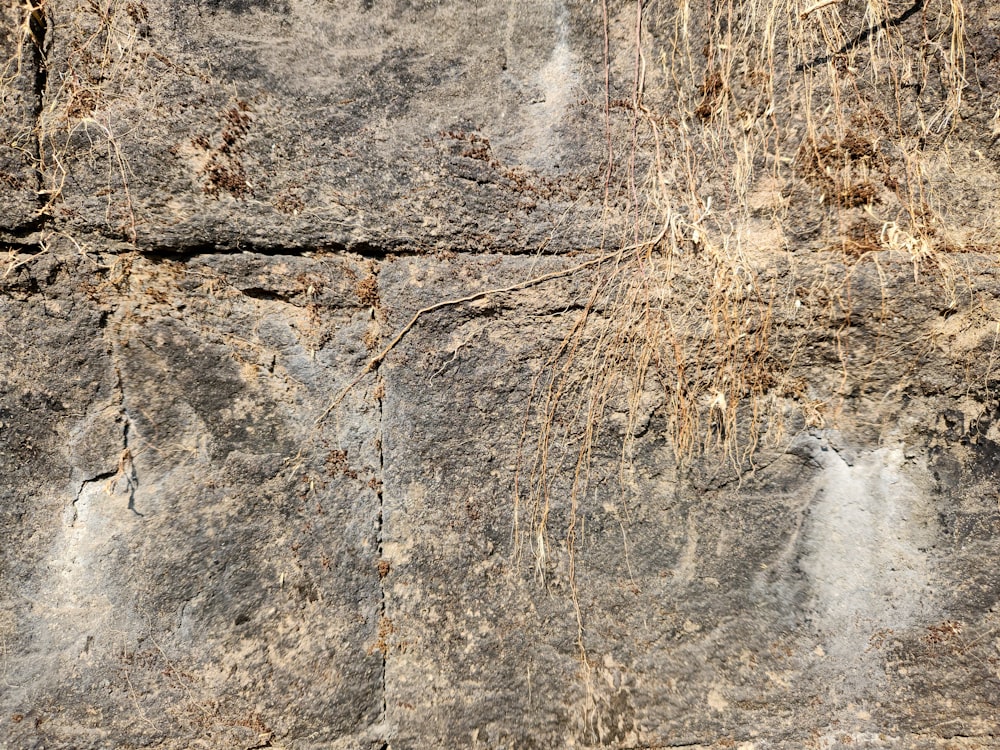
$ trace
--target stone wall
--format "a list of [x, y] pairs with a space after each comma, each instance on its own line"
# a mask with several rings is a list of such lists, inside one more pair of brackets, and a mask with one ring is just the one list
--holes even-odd
[[[1000, 615], [997, 396], [1000, 293], [995, 256], [1000, 228], [996, 10], [968, 2], [961, 35], [949, 6], [929, 1], [879, 18], [843, 2], [808, 12], [776, 4], [775, 90], [797, 91], [813, 68], [828, 67], [845, 99], [814, 126], [828, 135], [795, 152], [814, 110], [750, 111], [750, 83], [712, 84], [717, 38], [758, 18], [749, 4], [641, 3], [628, 2], [367, 0], [52, 0], [5, 3], [0, 164], [0, 536], [0, 748], [667, 748], [992, 748], [1000, 741]], [[884, 96], [865, 72], [870, 39], [926, 51], [899, 100], [898, 139], [862, 133], [863, 106]], [[758, 128], [764, 150], [727, 184], [711, 145]], [[670, 62], [681, 27], [703, 72], [680, 86], [697, 108], [673, 100]], [[965, 40], [963, 99], [931, 121], [951, 87], [946, 40]], [[802, 52], [801, 28], [830, 39]], [[725, 201], [742, 179], [744, 203]]]

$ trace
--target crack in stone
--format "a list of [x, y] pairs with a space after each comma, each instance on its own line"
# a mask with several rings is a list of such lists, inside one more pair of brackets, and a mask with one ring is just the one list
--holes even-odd
[[267, 301], [278, 302], [291, 305], [295, 307], [303, 307], [295, 303], [293, 294], [286, 294], [258, 287], [246, 287], [238, 290], [244, 295], [252, 299]]
[[[440, 253], [417, 248], [411, 241], [385, 238], [378, 242], [323, 240], [308, 245], [259, 243], [251, 241], [241, 241], [233, 244], [196, 240], [189, 244], [169, 245], [156, 244], [132, 245], [127, 246], [149, 261], [168, 261], [183, 262], [205, 256], [220, 256], [250, 253], [273, 257], [307, 257], [326, 254], [339, 255], [349, 255], [376, 262], [405, 258], [440, 258]], [[524, 250], [487, 252], [460, 248], [449, 251], [448, 255], [478, 257], [497, 255], [512, 258], [532, 257], [533, 252]], [[600, 252], [600, 247], [581, 246], [574, 249], [573, 254]], [[573, 257], [566, 252], [545, 252], [545, 257]]]
[[111, 492], [117, 490], [123, 480], [128, 496], [127, 509], [138, 516], [142, 516], [135, 507], [135, 494], [139, 483], [133, 461], [130, 437], [132, 421], [126, 405], [125, 393], [121, 369], [116, 361], [118, 354], [111, 338], [108, 322], [112, 314], [102, 312], [99, 323], [105, 342], [105, 350], [111, 361], [114, 374], [114, 406], [122, 423], [120, 449], [118, 460], [114, 468], [99, 472], [82, 480], [71, 503], [72, 515], [68, 525], [73, 526], [78, 519], [78, 504], [88, 486], [100, 482], [104, 482], [106, 491]]
[[46, 47], [47, 43], [48, 23], [45, 7], [45, 0], [29, 0], [27, 8], [28, 12], [28, 29], [31, 45], [32, 66], [34, 70], [33, 87], [34, 101], [32, 105], [32, 114], [34, 122], [34, 148], [33, 159], [35, 164], [37, 212], [40, 230], [47, 219], [48, 198], [45, 183], [42, 142], [43, 138], [42, 117], [44, 110], [44, 101], [48, 76]]
[[143, 516], [135, 507], [135, 494], [138, 487], [138, 478], [134, 464], [132, 450], [130, 444], [130, 435], [132, 427], [132, 421], [127, 406], [123, 381], [120, 367], [116, 363], [114, 367], [116, 382], [115, 386], [118, 398], [119, 413], [122, 420], [122, 448], [117, 469], [114, 473], [114, 481], [116, 485], [119, 480], [124, 480], [128, 494], [128, 502], [127, 509], [138, 516]]
[[[386, 621], [386, 588], [385, 579], [389, 572], [389, 563], [384, 558], [384, 525], [385, 521], [384, 484], [384, 444], [383, 440], [384, 418], [384, 380], [375, 369], [375, 394], [377, 406], [377, 421], [378, 427], [376, 435], [378, 458], [378, 483], [376, 487], [378, 506], [376, 521], [376, 544], [380, 599], [379, 608], [379, 628], [381, 629]], [[387, 728], [387, 678], [388, 656], [391, 648], [386, 643], [382, 650], [381, 681], [381, 699], [379, 726]], [[381, 267], [376, 263], [372, 269], [377, 285]], [[382, 748], [389, 748], [387, 739], [383, 739]]]
[[69, 526], [73, 527], [78, 519], [78, 514], [77, 507], [82, 496], [88, 485], [100, 482], [106, 482], [112, 480], [117, 474], [117, 470], [101, 472], [90, 477], [82, 480], [74, 498], [71, 503], [73, 509], [72, 516], [69, 520]]
[[308, 245], [292, 245], [243, 242], [232, 244], [222, 244], [209, 241], [198, 241], [181, 245], [151, 245], [134, 248], [144, 257], [153, 261], [185, 261], [204, 256], [231, 255], [250, 253], [278, 257], [309, 257], [316, 254], [352, 255], [369, 260], [380, 261], [392, 258], [415, 257], [429, 257], [430, 253], [414, 249], [404, 242], [388, 239], [382, 244], [364, 241], [323, 241]]
[[[378, 408], [378, 432], [377, 436], [378, 444], [379, 475], [380, 479], [377, 492], [378, 506], [378, 512], [376, 520], [376, 536], [379, 573], [380, 601], [379, 622], [384, 622], [386, 617], [386, 593], [385, 576], [382, 571], [388, 572], [384, 567], [386, 563], [383, 557], [384, 503], [384, 490], [382, 482], [384, 475], [384, 453], [382, 435], [384, 411], [383, 396], [379, 396], [377, 400]], [[389, 650], [388, 644], [382, 652], [381, 691], [382, 695], [380, 723], [384, 727], [387, 719], [387, 666]], [[381, 390], [383, 380], [378, 378], [376, 388]]]
[[102, 314], [100, 325], [105, 341], [105, 349], [110, 360], [114, 375], [114, 389], [118, 414], [122, 424], [119, 460], [111, 480], [112, 486], [117, 487], [119, 482], [124, 480], [128, 498], [127, 509], [139, 517], [143, 516], [135, 507], [135, 497], [139, 482], [134, 463], [132, 444], [133, 421], [128, 408], [121, 363], [121, 355], [115, 340], [116, 331], [113, 323], [118, 312], [117, 306], [110, 311]]

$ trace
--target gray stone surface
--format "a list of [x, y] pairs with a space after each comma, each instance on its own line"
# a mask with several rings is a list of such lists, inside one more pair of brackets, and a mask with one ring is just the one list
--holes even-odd
[[[883, 281], [899, 292], [888, 314], [902, 329], [933, 330], [942, 349], [967, 352], [972, 370], [958, 372], [911, 337], [922, 365], [901, 376], [892, 361], [871, 359], [877, 337], [907, 338], [859, 304], [846, 392], [871, 388], [880, 405], [847, 398], [836, 429], [794, 427], [797, 397], [787, 397], [787, 436], [760, 449], [756, 470], [738, 480], [709, 456], [685, 467], [670, 457], [663, 395], [648, 394], [649, 415], [622, 475], [620, 428], [610, 427], [594, 446], [590, 488], [571, 505], [572, 462], [553, 472], [542, 558], [527, 487], [541, 426], [536, 420], [537, 389], [590, 287], [579, 273], [427, 312], [333, 412], [322, 414], [347, 384], [364, 371], [374, 333], [398, 330], [420, 308], [572, 266], [572, 261], [482, 256], [395, 259], [380, 266], [344, 256], [210, 255], [179, 260], [73, 254], [65, 249], [21, 266], [6, 282], [4, 421], [4, 503], [3, 740], [7, 747], [360, 747], [553, 747], [579, 745], [614, 747], [945, 747], [958, 734], [990, 747], [997, 698], [995, 442], [989, 418], [995, 324], [974, 323], [999, 304], [986, 288], [964, 297], [948, 319], [893, 316], [897, 305], [927, 304], [935, 292], [913, 283], [910, 264], [882, 260]], [[810, 328], [793, 374], [823, 372], [825, 332]], [[970, 284], [993, 284], [990, 267], [968, 266]], [[878, 280], [876, 267], [855, 268], [856, 289]], [[549, 460], [572, 461], [575, 443], [568, 437]], [[791, 304], [775, 341], [795, 331]]]
[[[386, 383], [386, 554], [392, 565], [386, 599], [395, 648], [387, 662], [387, 713], [401, 746], [559, 747], [577, 744], [619, 747], [831, 747], [854, 741], [868, 747], [930, 747], [937, 736], [981, 736], [988, 747], [995, 727], [989, 705], [997, 699], [995, 590], [984, 580], [956, 579], [953, 572], [970, 561], [967, 533], [975, 526], [984, 562], [995, 555], [998, 515], [992, 495], [973, 491], [971, 477], [984, 470], [981, 460], [968, 456], [960, 477], [944, 478], [936, 467], [945, 435], [912, 421], [917, 413], [935, 414], [948, 399], [941, 391], [922, 390], [899, 417], [896, 404], [881, 406], [882, 430], [874, 445], [858, 444], [847, 431], [809, 430], [761, 451], [761, 467], [741, 481], [676, 467], [664, 445], [664, 403], [654, 408], [622, 491], [613, 439], [596, 454], [591, 491], [570, 511], [564, 468], [553, 488], [544, 576], [536, 566], [538, 548], [518, 549], [511, 479], [538, 424], [524, 424], [532, 382], [566, 331], [556, 323], [584, 290], [559, 282], [546, 293], [496, 298], [450, 316], [429, 317], [382, 370]], [[416, 296], [410, 308], [506, 281], [510, 261], [479, 258], [436, 263], [423, 259], [389, 265], [381, 277]], [[946, 521], [958, 495], [977, 519], [957, 535]], [[854, 364], [872, 367], [857, 382], [869, 386], [894, 374], [861, 354]], [[916, 700], [938, 676], [949, 684], [946, 692]], [[851, 339], [859, 346], [881, 326], [860, 324]], [[864, 409], [841, 419], [844, 426], [876, 417]], [[959, 683], [944, 675], [972, 669], [977, 675]], [[895, 386], [909, 393], [917, 384], [904, 376]], [[893, 280], [915, 292], [898, 266]], [[924, 378], [942, 361], [928, 356]], [[414, 454], [430, 459], [417, 467], [405, 458]]]
[[[600, 244], [602, 112], [596, 103], [600, 55], [600, 13], [590, 3], [526, 2], [509, 4], [320, 2], [311, 1], [186, 3], [163, 0], [111, 4], [108, 18], [72, 0], [50, 2], [54, 13], [72, 13], [75, 23], [54, 39], [52, 64], [81, 70], [81, 79], [54, 93], [47, 119], [51, 182], [60, 184], [62, 213], [74, 230], [91, 229], [161, 248], [182, 249], [200, 243], [226, 248], [245, 246], [302, 247], [310, 244], [412, 250], [533, 249], [545, 243], [564, 250]], [[110, 42], [101, 55], [90, 54], [91, 40], [105, 34]]]
[[[893, 8], [878, 32], [876, 9], [849, 3], [779, 13], [771, 79], [741, 57], [715, 85], [711, 75], [752, 26], [756, 4], [262, 0], [53, 0], [3, 6], [4, 73], [0, 181], [0, 443], [0, 749], [29, 748], [697, 748], [755, 750], [866, 748], [968, 750], [1000, 744], [1000, 614], [997, 396], [999, 345], [996, 9], [983, 1], [964, 4], [969, 86], [947, 110], [954, 3]], [[879, 48], [921, 64], [881, 90], [866, 64]], [[807, 112], [767, 93], [806, 86], [841, 105]], [[25, 46], [24, 21], [33, 11], [43, 55]], [[659, 240], [616, 257], [601, 254], [653, 232]]]
[[6, 305], [4, 361], [15, 363], [5, 381], [4, 562], [4, 737], [8, 747], [106, 746], [248, 747], [279, 734], [324, 747], [364, 745], [381, 712], [382, 663], [376, 648], [381, 597], [378, 570], [378, 406], [369, 392], [355, 391], [327, 426], [313, 426], [330, 399], [364, 361], [363, 333], [372, 321], [354, 289], [367, 274], [363, 263], [326, 257], [273, 259], [238, 254], [180, 263], [134, 259], [86, 257], [69, 266], [44, 259], [17, 274], [20, 280], [45, 272], [37, 289]]

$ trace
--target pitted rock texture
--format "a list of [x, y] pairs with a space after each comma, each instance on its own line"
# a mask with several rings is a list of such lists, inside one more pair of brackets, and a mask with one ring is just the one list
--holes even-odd
[[[997, 275], [996, 9], [983, 1], [964, 4], [969, 84], [953, 122], [923, 143], [908, 140], [950, 75], [944, 46], [955, 5], [929, 1], [885, 11], [907, 49], [922, 49], [926, 86], [902, 86], [900, 143], [820, 139], [814, 154], [780, 152], [747, 164], [746, 233], [722, 253], [709, 234], [721, 175], [682, 143], [713, 147], [720, 97], [752, 102], [759, 75], [746, 69], [722, 89], [710, 82], [718, 35], [743, 28], [751, 5], [608, 1], [49, 0], [3, 4], [0, 189], [0, 748], [617, 748], [972, 750], [1000, 745], [1000, 510], [997, 505], [1000, 282]], [[776, 39], [775, 63], [793, 88], [828, 63], [842, 94], [866, 90], [864, 25], [875, 10], [845, 1], [812, 11], [781, 6], [799, 30], [839, 13], [847, 47], [829, 60], [794, 58], [788, 38]], [[670, 43], [679, 28], [688, 30], [699, 122], [669, 109]], [[739, 137], [806, 127], [804, 113], [741, 111]], [[658, 156], [668, 167], [655, 176], [694, 192], [698, 210], [660, 205], [656, 182], [642, 182]], [[906, 230], [907, 190], [927, 186], [928, 246]], [[881, 179], [864, 202], [834, 189], [844, 175]], [[823, 129], [872, 123], [829, 106]], [[639, 115], [661, 128], [655, 155]]]

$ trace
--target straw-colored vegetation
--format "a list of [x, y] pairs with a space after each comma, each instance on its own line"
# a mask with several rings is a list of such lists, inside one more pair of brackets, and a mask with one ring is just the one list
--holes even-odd
[[[606, 101], [608, 216], [628, 216], [623, 232], [608, 235], [607, 243], [627, 248], [599, 268], [589, 299], [536, 385], [517, 491], [517, 538], [544, 579], [554, 544], [569, 551], [570, 580], [573, 576], [577, 508], [592, 487], [590, 473], [603, 436], [614, 428], [612, 413], [627, 413], [629, 418], [605, 445], [621, 441], [621, 466], [627, 468], [636, 434], [646, 430], [653, 403], [678, 467], [699, 455], [714, 454], [737, 475], [751, 468], [761, 440], [778, 442], [794, 429], [824, 426], [836, 417], [837, 403], [791, 375], [802, 343], [804, 315], [833, 328], [850, 317], [849, 283], [853, 267], [887, 258], [912, 262], [915, 272], [948, 279], [949, 252], [997, 246], [997, 227], [949, 212], [938, 188], [953, 176], [961, 144], [949, 138], [960, 121], [969, 81], [961, 0], [926, 0], [904, 6], [884, 1], [725, 0], [708, 4], [684, 0], [678, 3], [627, 3], [617, 17], [604, 4], [609, 88]], [[823, 277], [825, 309], [808, 305], [812, 290], [795, 284], [797, 266], [836, 268]], [[627, 97], [614, 93], [621, 80], [629, 80]], [[557, 509], [565, 523], [554, 529], [549, 519]]]
[[8, 35], [8, 58], [0, 85], [6, 98], [12, 90], [20, 90], [31, 100], [32, 122], [23, 121], [17, 132], [7, 134], [9, 145], [27, 150], [38, 180], [38, 217], [62, 217], [60, 206], [65, 185], [75, 166], [87, 167], [99, 163], [108, 165], [103, 197], [107, 219], [126, 240], [135, 241], [136, 215], [129, 187], [133, 177], [120, 145], [128, 134], [121, 131], [120, 109], [142, 110], [144, 103], [136, 100], [129, 83], [146, 68], [151, 58], [161, 59], [145, 40], [149, 12], [140, 0], [82, 0], [74, 11], [60, 18], [71, 25], [60, 28], [61, 45], [56, 51], [51, 38], [52, 10], [46, 0], [12, 0], [5, 11], [16, 27]]

